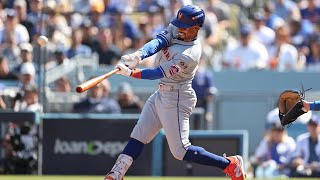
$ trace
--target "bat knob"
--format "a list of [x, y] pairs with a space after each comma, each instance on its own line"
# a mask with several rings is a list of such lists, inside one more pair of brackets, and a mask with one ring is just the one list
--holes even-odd
[[82, 93], [83, 91], [83, 89], [82, 88], [78, 86], [77, 88], [76, 86], [76, 92], [78, 93]]

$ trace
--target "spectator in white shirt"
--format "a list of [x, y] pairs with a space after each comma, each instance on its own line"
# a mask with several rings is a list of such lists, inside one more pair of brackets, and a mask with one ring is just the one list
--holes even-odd
[[287, 27], [284, 26], [280, 26], [276, 31], [276, 37], [274, 46], [272, 46], [269, 50], [269, 54], [270, 58], [269, 61], [270, 69], [274, 69], [280, 71], [280, 72], [293, 70], [293, 71], [297, 70], [298, 51], [297, 50], [294, 46], [290, 44], [290, 37], [289, 32]]
[[20, 57], [20, 48], [17, 43], [16, 40], [16, 35], [13, 33], [15, 32], [7, 31], [5, 33], [5, 37], [6, 37], [2, 43], [1, 41], [0, 47], [0, 51], [2, 55], [8, 59], [8, 61], [10, 69], [11, 69], [15, 66], [17, 66], [20, 62], [21, 64], [20, 60], [19, 55]]
[[46, 66], [47, 69], [50, 70], [54, 68], [59, 66], [63, 66], [67, 67], [69, 65], [70, 61], [67, 57], [66, 55], [66, 51], [61, 48], [58, 48], [54, 53], [54, 60], [47, 63]]
[[13, 72], [18, 75], [20, 75], [21, 68], [24, 63], [32, 63], [33, 65], [33, 46], [29, 43], [22, 43], [20, 46], [20, 56], [18, 61], [21, 63], [17, 65], [13, 68]]
[[14, 109], [16, 111], [21, 111], [34, 112], [38, 112], [42, 111], [42, 106], [39, 104], [38, 99], [38, 92], [37, 88], [35, 84], [29, 84], [23, 87], [23, 95], [21, 100], [20, 103], [16, 103]]
[[266, 48], [269, 48], [272, 44], [274, 42], [275, 34], [274, 30], [266, 26], [265, 25], [265, 18], [261, 12], [256, 12], [254, 15], [254, 25], [255, 29], [253, 35], [253, 37], [259, 41], [263, 44], [264, 44]]
[[14, 33], [16, 42], [19, 46], [21, 43], [25, 43], [29, 42], [29, 34], [27, 30], [23, 25], [19, 24], [19, 22], [16, 11], [12, 9], [8, 9], [7, 12], [7, 16], [5, 21], [5, 25], [3, 29], [1, 30], [0, 31], [0, 42], [2, 43], [6, 41], [6, 36], [5, 36], [7, 32], [11, 32]]
[[[12, 107], [14, 110], [19, 111], [22, 109], [20, 108], [25, 108], [26, 103], [22, 106], [21, 106], [23, 94], [26, 87], [30, 88], [31, 87], [36, 87], [35, 77], [36, 75], [36, 71], [34, 65], [30, 62], [24, 62], [26, 63], [22, 63], [20, 70], [19, 78], [18, 89], [19, 89], [15, 97], [13, 98]], [[35, 92], [34, 89], [31, 91]], [[30, 96], [27, 96], [27, 100], [29, 97]], [[33, 97], [33, 94], [32, 95]]]
[[225, 50], [223, 57], [223, 66], [227, 68], [238, 69], [236, 70], [245, 71], [252, 69], [257, 69], [265, 68], [268, 57], [268, 53], [267, 50], [264, 45], [257, 41], [253, 40], [251, 34], [252, 34], [252, 30], [250, 26], [248, 25], [243, 25], [240, 29], [240, 38], [239, 42], [235, 47], [231, 48], [230, 47]]
[[57, 92], [63, 92], [61, 93], [67, 92], [71, 92], [72, 86], [71, 88], [71, 84], [68, 78], [66, 77], [62, 77], [58, 79], [55, 82], [55, 86], [54, 91]]
[[34, 65], [30, 62], [24, 62], [26, 63], [22, 63], [20, 70], [19, 80], [19, 84], [18, 86], [23, 89], [23, 87], [29, 84], [36, 84], [35, 81], [36, 71]]

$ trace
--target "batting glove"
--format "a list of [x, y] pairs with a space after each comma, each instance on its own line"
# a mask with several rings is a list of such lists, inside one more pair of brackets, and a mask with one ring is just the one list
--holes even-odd
[[121, 58], [123, 64], [124, 64], [130, 68], [134, 68], [139, 64], [142, 59], [141, 58], [142, 54], [141, 51], [137, 51], [131, 54], [123, 55]]
[[121, 75], [130, 77], [129, 76], [131, 75], [132, 71], [131, 69], [121, 62], [122, 63], [118, 63], [115, 67], [115, 69], [120, 68], [120, 72], [119, 70], [116, 74], [120, 74]]

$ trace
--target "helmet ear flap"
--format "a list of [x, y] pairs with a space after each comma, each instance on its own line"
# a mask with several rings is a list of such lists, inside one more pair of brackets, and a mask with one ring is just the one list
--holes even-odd
[[204, 23], [205, 18], [205, 14], [203, 10], [201, 8], [201, 13], [204, 15], [202, 17], [198, 18], [198, 23], [200, 27], [202, 27]]

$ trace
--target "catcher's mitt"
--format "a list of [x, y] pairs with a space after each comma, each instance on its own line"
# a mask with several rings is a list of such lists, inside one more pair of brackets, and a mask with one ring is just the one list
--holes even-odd
[[303, 106], [302, 100], [304, 99], [304, 92], [299, 92], [292, 90], [286, 90], [280, 94], [278, 104], [279, 112], [279, 116], [282, 127], [283, 126], [287, 125], [295, 121], [298, 117], [307, 112], [307, 111]]

